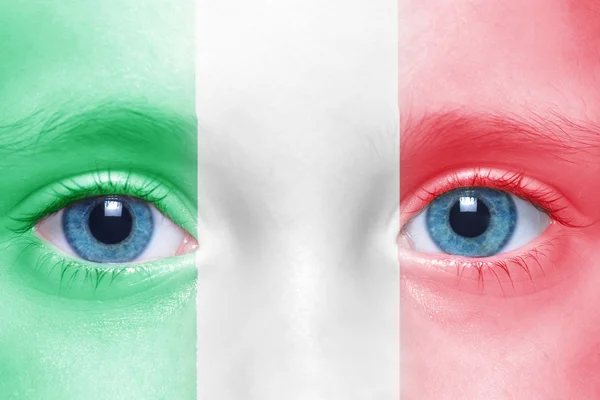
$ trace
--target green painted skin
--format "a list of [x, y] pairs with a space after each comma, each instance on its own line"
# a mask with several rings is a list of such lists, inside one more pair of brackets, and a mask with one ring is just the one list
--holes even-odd
[[[0, 255], [0, 399], [54, 400], [102, 399], [196, 399], [196, 367], [195, 268], [194, 253], [135, 265], [114, 274], [116, 266], [90, 263], [65, 254], [37, 235], [26, 218], [37, 215], [56, 202], [65, 182], [91, 188], [79, 197], [102, 194], [132, 194], [150, 180], [157, 188], [153, 195], [164, 198], [158, 209], [196, 238], [197, 165], [196, 128], [194, 116], [194, 2], [190, 0], [105, 0], [17, 1], [0, 0]], [[102, 193], [93, 184], [101, 181]]]

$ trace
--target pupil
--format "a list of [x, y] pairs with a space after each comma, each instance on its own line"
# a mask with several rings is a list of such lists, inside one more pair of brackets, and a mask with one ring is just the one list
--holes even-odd
[[114, 199], [107, 198], [102, 201], [94, 208], [90, 214], [88, 222], [90, 231], [94, 238], [105, 244], [115, 244], [121, 242], [129, 236], [132, 230], [132, 216], [127, 207], [124, 207], [122, 202]]
[[458, 235], [469, 238], [474, 238], [484, 233], [488, 228], [490, 220], [490, 213], [488, 207], [482, 202], [472, 197], [461, 197], [452, 207], [450, 211], [449, 220], [450, 226]]

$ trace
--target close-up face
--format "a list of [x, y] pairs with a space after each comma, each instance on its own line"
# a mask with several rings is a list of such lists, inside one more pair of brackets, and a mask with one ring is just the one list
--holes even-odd
[[197, 138], [194, 105], [194, 1], [118, 1], [40, 1], [0, 1], [0, 167], [2, 174], [0, 204], [0, 399], [195, 399], [196, 388], [195, 257], [197, 226]]
[[401, 171], [399, 252], [401, 272], [401, 305], [402, 393], [404, 399], [595, 399], [600, 397], [600, 314], [597, 305], [600, 274], [599, 186], [595, 184], [599, 169], [598, 61], [599, 9], [595, 1], [554, 0], [550, 1], [409, 1], [401, 2], [399, 92], [401, 127], [400, 164]]

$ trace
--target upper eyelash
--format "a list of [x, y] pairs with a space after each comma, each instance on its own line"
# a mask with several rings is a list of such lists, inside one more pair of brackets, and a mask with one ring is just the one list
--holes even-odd
[[[420, 201], [427, 205], [441, 195], [452, 190], [463, 187], [489, 187], [498, 190], [502, 190], [528, 201], [541, 211], [549, 215], [557, 222], [566, 227], [579, 228], [591, 226], [594, 222], [588, 224], [575, 222], [572, 218], [568, 218], [561, 213], [567, 206], [558, 204], [565, 201], [563, 196], [549, 189], [542, 188], [530, 189], [526, 188], [523, 181], [527, 178], [523, 171], [508, 172], [508, 171], [497, 177], [491, 176], [494, 171], [490, 170], [485, 171], [481, 168], [475, 168], [473, 174], [467, 179], [461, 177], [459, 173], [453, 173], [446, 177], [443, 183], [437, 186], [433, 192], [422, 188], [420, 192], [426, 194], [422, 197], [418, 197]], [[408, 212], [411, 214], [416, 214], [420, 211]]]
[[[151, 180], [147, 180], [142, 186], [136, 186], [130, 185], [130, 180], [131, 172], [128, 173], [127, 178], [123, 181], [113, 181], [109, 179], [105, 182], [101, 181], [100, 176], [101, 170], [98, 169], [93, 172], [93, 182], [91, 186], [83, 187], [77, 183], [74, 179], [59, 183], [64, 192], [62, 193], [55, 189], [53, 191], [56, 199], [39, 211], [18, 217], [11, 217], [11, 221], [17, 223], [17, 227], [9, 228], [14, 234], [23, 234], [29, 231], [39, 222], [44, 218], [53, 214], [59, 211], [63, 208], [77, 201], [85, 199], [90, 197], [111, 194], [120, 194], [124, 196], [133, 196], [152, 203], [160, 212], [167, 213], [165, 202], [166, 195], [162, 196], [155, 195], [156, 190], [160, 188], [160, 184]], [[107, 171], [109, 178], [111, 171]]]

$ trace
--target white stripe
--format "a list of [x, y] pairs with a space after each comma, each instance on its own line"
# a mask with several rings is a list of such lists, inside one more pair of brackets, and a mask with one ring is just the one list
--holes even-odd
[[397, 0], [197, 0], [196, 106], [198, 117], [198, 196], [200, 249], [198, 255], [197, 327], [198, 331], [198, 399], [262, 400], [399, 398], [399, 282], [395, 240], [398, 231], [399, 177]]

